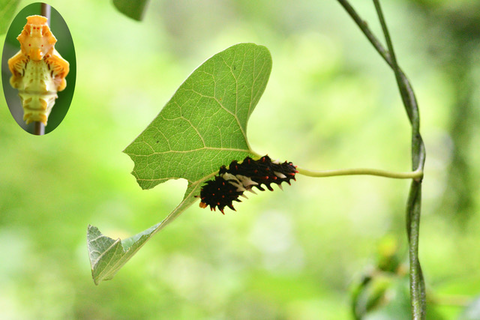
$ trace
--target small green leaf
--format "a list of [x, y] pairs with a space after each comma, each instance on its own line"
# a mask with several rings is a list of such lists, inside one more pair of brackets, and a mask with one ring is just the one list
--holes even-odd
[[122, 13], [131, 18], [135, 20], [140, 21], [142, 20], [145, 12], [146, 6], [148, 0], [113, 0], [113, 3], [118, 10]]
[[93, 281], [97, 285], [102, 281], [111, 280], [114, 276], [152, 236], [165, 227], [169, 223], [173, 221], [178, 215], [195, 202], [195, 197], [189, 197], [183, 201], [161, 222], [138, 234], [124, 240], [118, 239], [113, 239], [102, 234], [97, 227], [89, 226], [87, 232], [87, 243]]
[[198, 199], [194, 196], [199, 194], [202, 182], [216, 174], [221, 165], [230, 163], [234, 159], [239, 160], [252, 153], [247, 140], [247, 121], [264, 91], [270, 74], [272, 62], [267, 48], [253, 44], [237, 44], [215, 55], [204, 63], [190, 75], [155, 119], [124, 151], [131, 157], [135, 164], [133, 173], [142, 189], [149, 189], [170, 179], [185, 178], [189, 183], [182, 202], [160, 223], [130, 238], [123, 240], [115, 240], [104, 235], [95, 227], [89, 225], [87, 239], [93, 279], [96, 284], [104, 280], [112, 279], [116, 273], [152, 236], [173, 220]]
[[15, 11], [17, 7], [20, 2], [20, 0], [0, 0], [0, 35], [5, 33], [7, 30], [14, 16]]

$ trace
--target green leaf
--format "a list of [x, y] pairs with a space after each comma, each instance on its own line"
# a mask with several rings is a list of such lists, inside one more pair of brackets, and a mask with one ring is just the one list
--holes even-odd
[[8, 27], [14, 16], [15, 11], [17, 7], [20, 2], [20, 0], [0, 0], [0, 35], [5, 33], [7, 31]]
[[114, 276], [152, 236], [165, 227], [169, 223], [173, 221], [178, 215], [197, 200], [193, 197], [188, 197], [183, 201], [161, 222], [138, 234], [129, 238], [123, 240], [119, 239], [113, 239], [102, 234], [97, 227], [89, 225], [87, 232], [87, 243], [93, 281], [97, 285], [102, 281], [111, 280]]
[[247, 140], [247, 121], [264, 91], [271, 71], [271, 55], [265, 47], [252, 44], [240, 44], [231, 47], [209, 59], [191, 74], [155, 119], [140, 136], [123, 151], [130, 156], [135, 164], [133, 173], [142, 189], [149, 189], [170, 179], [185, 178], [189, 183], [189, 187], [201, 182], [215, 174], [221, 165], [230, 163], [234, 158], [239, 160], [252, 153]]
[[194, 197], [199, 194], [202, 183], [216, 174], [221, 165], [230, 163], [234, 159], [240, 160], [249, 155], [253, 155], [247, 140], [247, 121], [264, 91], [270, 74], [272, 62], [267, 48], [253, 44], [237, 44], [215, 55], [204, 63], [190, 75], [155, 119], [125, 150], [135, 163], [133, 173], [142, 189], [149, 189], [170, 179], [185, 179], [189, 182], [183, 200], [162, 222], [130, 238], [123, 240], [115, 240], [104, 235], [95, 227], [89, 226], [87, 236], [92, 273], [95, 284], [112, 278], [121, 267], [156, 233], [171, 222], [198, 199]]
[[148, 0], [113, 0], [113, 3], [118, 10], [122, 13], [131, 18], [135, 20], [140, 21], [142, 20], [145, 12], [147, 1]]

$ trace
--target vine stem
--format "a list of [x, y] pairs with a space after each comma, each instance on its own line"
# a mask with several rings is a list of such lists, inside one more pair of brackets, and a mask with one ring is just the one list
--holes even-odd
[[[347, 0], [338, 0], [360, 29], [365, 35], [377, 51], [393, 70], [405, 109], [412, 127], [412, 168], [416, 171], [423, 171], [426, 156], [425, 147], [420, 132], [420, 121], [418, 105], [416, 99], [413, 89], [408, 79], [397, 63], [392, 43], [384, 17], [379, 0], [373, 0], [374, 5], [387, 43], [388, 52], [382, 45], [370, 30], [366, 22], [362, 20]], [[412, 181], [410, 192], [407, 203], [406, 225], [409, 244], [410, 280], [410, 290], [412, 313], [412, 319], [417, 320], [423, 320], [426, 316], [426, 292], [424, 280], [419, 258], [419, 234], [421, 211], [422, 176]]]
[[[426, 292], [423, 274], [419, 258], [419, 243], [422, 190], [422, 180], [413, 180], [411, 186], [410, 193], [407, 205], [407, 231], [409, 243], [410, 281], [412, 316], [413, 320], [422, 320], [426, 318]], [[397, 62], [390, 35], [386, 24], [379, 0], [373, 0], [385, 38], [390, 55], [393, 68], [402, 99], [410, 119], [412, 126], [412, 166], [418, 168], [423, 168], [425, 159], [425, 148], [419, 131], [420, 125], [418, 107], [416, 99], [410, 84], [408, 80], [400, 69]]]
[[421, 179], [423, 176], [423, 171], [419, 170], [408, 172], [399, 172], [367, 168], [360, 168], [338, 169], [334, 170], [314, 171], [309, 170], [297, 167], [298, 173], [307, 176], [320, 178], [325, 177], [329, 177], [351, 175], [367, 175], [398, 179]]

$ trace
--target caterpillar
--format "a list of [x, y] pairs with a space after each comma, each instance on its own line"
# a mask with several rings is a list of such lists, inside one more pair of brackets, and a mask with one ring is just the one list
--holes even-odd
[[256, 192], [251, 188], [256, 187], [259, 191], [264, 191], [263, 184], [268, 190], [273, 191], [271, 184], [275, 183], [281, 188], [281, 183], [286, 182], [290, 185], [291, 179], [295, 180], [296, 168], [291, 162], [287, 162], [281, 163], [277, 161], [272, 161], [268, 155], [266, 155], [257, 160], [247, 157], [240, 163], [235, 160], [231, 162], [228, 168], [224, 165], [220, 167], [219, 174], [212, 180], [207, 181], [202, 187], [200, 194], [201, 201], [199, 207], [204, 208], [210, 206], [211, 210], [215, 211], [217, 207], [224, 215], [224, 208], [227, 207], [235, 211], [232, 201], [241, 202], [238, 197], [242, 196], [246, 198], [244, 191]]
[[66, 82], [65, 78], [69, 72], [69, 63], [56, 51], [54, 46], [57, 40], [50, 30], [47, 17], [35, 15], [27, 17], [27, 22], [17, 39], [20, 44], [20, 51], [8, 60], [8, 65], [12, 75], [10, 82], [11, 86], [18, 90], [24, 112], [24, 120], [27, 124], [37, 121], [47, 125], [48, 118], [57, 97], [57, 92], [64, 90], [66, 86]]

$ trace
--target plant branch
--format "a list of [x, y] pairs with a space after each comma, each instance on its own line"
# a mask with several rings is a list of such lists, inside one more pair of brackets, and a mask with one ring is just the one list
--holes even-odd
[[408, 172], [397, 172], [377, 169], [365, 168], [336, 169], [336, 170], [313, 171], [297, 167], [298, 173], [306, 176], [319, 178], [326, 177], [340, 176], [351, 175], [369, 175], [389, 178], [400, 179], [421, 179], [423, 176], [423, 171], [419, 170]]
[[[399, 76], [402, 80], [402, 86], [406, 86], [405, 90], [401, 90], [401, 95], [405, 106], [407, 106], [406, 101], [410, 101], [410, 103], [414, 103], [415, 107], [414, 109], [417, 110], [416, 105], [417, 107], [416, 99], [412, 89], [409, 81], [403, 71], [392, 60], [390, 54], [376, 37], [370, 29], [367, 24], [358, 14], [353, 7], [349, 4], [348, 0], [337, 0], [344, 8], [357, 25], [367, 38], [376, 50], [391, 68], [395, 71], [395, 64], [399, 72]], [[412, 126], [415, 119], [419, 119], [418, 113], [412, 115], [412, 109], [406, 108], [407, 113]]]
[[[412, 126], [412, 169], [415, 172], [423, 172], [426, 154], [424, 144], [420, 132], [420, 120], [418, 106], [413, 89], [408, 79], [397, 63], [392, 43], [380, 4], [378, 0], [373, 0], [382, 29], [387, 43], [388, 51], [384, 48], [368, 27], [367, 23], [362, 20], [347, 0], [338, 0], [372, 44], [377, 51], [388, 64], [394, 72], [404, 106], [410, 122]], [[416, 320], [425, 319], [426, 313], [426, 293], [423, 275], [420, 264], [418, 251], [419, 247], [419, 231], [421, 211], [421, 190], [423, 175], [413, 180], [411, 185], [409, 197], [407, 204], [407, 229], [409, 244], [410, 278], [411, 303], [412, 307], [412, 317]]]
[[[424, 279], [419, 258], [419, 235], [421, 211], [421, 201], [422, 187], [421, 180], [414, 180], [411, 185], [410, 194], [407, 204], [407, 230], [409, 242], [410, 282], [412, 314], [413, 319], [418, 320], [425, 319], [426, 315], [426, 293]], [[423, 142], [419, 130], [420, 125], [418, 107], [416, 99], [410, 84], [405, 76], [398, 66], [394, 51], [393, 46], [379, 1], [380, 0], [373, 0], [382, 28], [386, 40], [397, 82], [403, 102], [409, 116], [412, 127], [412, 167], [423, 169], [425, 156], [425, 152]]]
[[34, 124], [34, 135], [44, 135], [45, 133], [45, 127], [43, 123], [38, 121], [35, 121]]
[[367, 22], [364, 21], [357, 13], [353, 7], [349, 4], [348, 0], [337, 0], [343, 7], [361, 30], [373, 46], [386, 62], [392, 67], [393, 65], [391, 61], [389, 53], [371, 31], [368, 26]]

